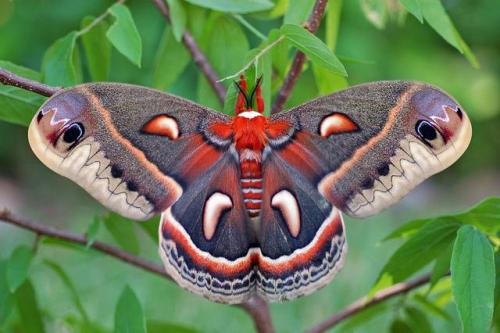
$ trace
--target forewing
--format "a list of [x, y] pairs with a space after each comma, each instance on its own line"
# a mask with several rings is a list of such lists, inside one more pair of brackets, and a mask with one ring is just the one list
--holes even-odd
[[227, 148], [227, 139], [215, 136], [207, 127], [209, 122], [227, 122], [226, 117], [187, 100], [147, 88], [123, 84], [98, 83], [87, 84], [64, 90], [49, 99], [40, 109], [30, 125], [29, 139], [32, 149], [41, 161], [56, 172], [70, 178], [85, 189], [105, 206], [125, 216], [135, 219], [146, 219], [166, 209], [178, 199], [188, 181], [203, 173], [210, 166], [207, 162], [187, 172], [183, 169], [189, 165], [188, 156], [192, 163], [210, 155], [205, 160], [215, 163]]
[[[292, 125], [293, 133], [282, 139], [278, 138], [270, 142], [273, 149], [279, 150], [294, 140], [297, 133], [307, 134], [307, 140], [314, 149], [320, 166], [311, 176], [314, 185], [327, 200], [350, 215], [360, 217], [371, 215], [396, 202], [414, 187], [429, 176], [442, 170], [457, 160], [468, 146], [471, 136], [471, 126], [466, 114], [454, 100], [442, 91], [426, 84], [404, 81], [382, 81], [356, 86], [309, 102], [284, 113], [278, 114], [272, 117], [272, 121], [285, 121]], [[302, 166], [297, 159], [288, 162], [299, 171]]]

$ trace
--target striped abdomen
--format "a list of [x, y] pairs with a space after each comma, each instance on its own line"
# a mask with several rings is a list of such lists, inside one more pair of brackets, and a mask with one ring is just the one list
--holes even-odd
[[262, 199], [262, 174], [260, 161], [256, 160], [243, 160], [240, 162], [241, 172], [241, 177], [240, 181], [242, 189], [244, 199], [244, 203], [250, 217], [255, 217], [259, 215], [261, 207]]

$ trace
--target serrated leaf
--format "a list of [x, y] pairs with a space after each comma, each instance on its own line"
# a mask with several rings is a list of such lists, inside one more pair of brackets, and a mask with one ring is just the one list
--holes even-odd
[[104, 216], [102, 220], [106, 228], [110, 233], [115, 241], [120, 245], [120, 247], [134, 254], [139, 254], [140, 248], [136, 233], [135, 234], [134, 222], [127, 219], [115, 213], [109, 213]]
[[167, 27], [164, 32], [155, 56], [155, 67], [153, 77], [153, 87], [162, 90], [167, 90], [178, 78], [183, 72], [190, 61], [190, 55], [184, 46], [175, 40], [171, 28]]
[[285, 13], [283, 21], [284, 24], [288, 24], [301, 25], [306, 22], [309, 16], [313, 9], [316, 0], [307, 0], [293, 1], [293, 0], [288, 2], [288, 6]]
[[420, 0], [400, 0], [401, 4], [404, 6], [407, 11], [417, 18], [420, 22], [421, 23], [423, 23], [423, 15], [421, 7]]
[[418, 271], [440, 255], [453, 241], [461, 224], [451, 219], [443, 221], [439, 220], [427, 224], [422, 228], [412, 237], [402, 244], [390, 258], [382, 270], [374, 286], [370, 292], [370, 295], [374, 295], [377, 291], [402, 281]]
[[488, 332], [492, 319], [494, 302], [495, 270], [494, 252], [491, 244], [485, 236], [475, 228], [469, 225], [460, 228], [454, 245], [451, 263], [451, 275], [453, 296], [455, 300], [462, 324], [463, 333], [475, 333]]
[[123, 291], [118, 301], [115, 313], [115, 333], [146, 333], [146, 324], [142, 307], [136, 295], [130, 287], [126, 286]]
[[27, 246], [22, 245], [17, 247], [13, 252], [10, 257], [8, 261], [6, 275], [7, 281], [9, 288], [10, 292], [14, 293], [17, 289], [20, 286], [24, 283], [27, 278], [30, 265], [33, 257], [33, 253], [31, 248]]
[[169, 6], [171, 23], [172, 28], [174, 37], [175, 37], [176, 41], [180, 42], [184, 33], [186, 28], [186, 24], [187, 20], [186, 13], [183, 3], [179, 0], [166, 0]]
[[71, 279], [66, 273], [62, 267], [55, 262], [44, 258], [44, 264], [46, 264], [51, 270], [57, 274], [68, 290], [72, 299], [73, 303], [78, 311], [84, 322], [89, 323], [89, 319], [87, 314], [81, 302], [79, 297], [78, 292], [72, 282]]
[[87, 245], [86, 243], [87, 248], [91, 247], [94, 242], [96, 239], [98, 232], [100, 228], [100, 218], [98, 217], [94, 217], [92, 223], [89, 224], [87, 230], [86, 235]]
[[266, 10], [271, 8], [275, 5], [271, 1], [267, 0], [185, 0], [188, 2], [195, 5], [218, 11], [224, 12], [241, 13], [239, 14]]
[[[87, 61], [89, 71], [92, 81], [106, 81], [108, 78], [111, 60], [111, 45], [109, 41], [106, 37], [106, 32], [109, 26], [105, 21], [101, 21], [93, 27], [87, 32], [81, 35], [83, 47]], [[84, 17], [81, 24], [81, 28], [84, 29], [94, 22], [95, 17]]]
[[45, 53], [42, 62], [42, 71], [45, 83], [51, 85], [72, 86], [79, 82], [79, 70], [75, 63], [75, 53], [77, 52], [76, 45], [77, 32], [73, 31], [53, 43]]
[[115, 17], [115, 21], [107, 31], [106, 36], [116, 49], [133, 63], [140, 68], [141, 67], [142, 49], [142, 40], [129, 9], [124, 5], [118, 3], [109, 8], [109, 12]]
[[341, 62], [329, 48], [317, 37], [304, 28], [296, 25], [287, 24], [282, 27], [281, 31], [292, 44], [307, 55], [312, 62], [342, 76], [347, 76], [346, 70]]
[[45, 330], [40, 309], [39, 308], [37, 298], [33, 287], [30, 280], [26, 280], [17, 290], [15, 294], [20, 321], [21, 325], [23, 328], [22, 332], [37, 333], [41, 333], [45, 332]]
[[[0, 84], [0, 120], [2, 120], [19, 125], [28, 126], [36, 111], [43, 102], [45, 98], [37, 94], [15, 87]], [[9, 62], [0, 60], [0, 68], [10, 71], [23, 77], [37, 81], [41, 81], [41, 74], [37, 72], [27, 68], [13, 64]]]

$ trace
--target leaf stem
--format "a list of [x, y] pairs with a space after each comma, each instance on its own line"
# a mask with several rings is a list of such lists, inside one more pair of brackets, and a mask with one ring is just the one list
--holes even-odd
[[[80, 30], [76, 32], [76, 37], [79, 37], [88, 32], [92, 29], [102, 21], [108, 16], [110, 15], [109, 7], [106, 11], [99, 16], [94, 19], [90, 24]], [[122, 4], [126, 1], [124, 0], [119, 0], [114, 4]]]
[[266, 41], [267, 37], [262, 33], [258, 30], [252, 25], [242, 16], [238, 14], [232, 14], [233, 17], [251, 32], [256, 36], [263, 41]]
[[285, 39], [285, 38], [284, 34], [272, 42], [261, 50], [253, 57], [251, 61], [247, 63], [244, 67], [237, 72], [231, 75], [218, 80], [218, 82], [220, 82], [231, 79], [237, 77], [251, 67], [251, 65], [257, 62], [264, 55], [271, 50], [274, 46], [278, 44]]

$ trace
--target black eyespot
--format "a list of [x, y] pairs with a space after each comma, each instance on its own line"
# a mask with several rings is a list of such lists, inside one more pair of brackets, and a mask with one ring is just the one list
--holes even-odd
[[460, 107], [457, 107], [456, 112], [460, 119], [464, 118], [463, 117], [463, 112]]
[[382, 176], [385, 176], [389, 174], [390, 169], [388, 164], [386, 164], [382, 166], [377, 169], [378, 173]]
[[117, 178], [121, 178], [123, 174], [123, 172], [120, 168], [115, 165], [114, 164], [111, 168], [111, 173], [112, 177]]
[[374, 179], [365, 179], [361, 184], [361, 188], [365, 189], [369, 189], [373, 188], [374, 184]]
[[130, 191], [137, 191], [137, 189], [138, 189], [136, 184], [135, 183], [131, 181], [127, 181], [126, 186], [127, 184], [127, 189]]
[[83, 136], [85, 131], [83, 125], [80, 123], [74, 123], [68, 127], [64, 133], [63, 138], [63, 140], [67, 143], [73, 143], [77, 141]]
[[437, 138], [437, 132], [435, 128], [427, 121], [423, 120], [421, 120], [416, 123], [416, 127], [415, 128], [418, 135], [423, 139], [427, 141], [431, 141]]

